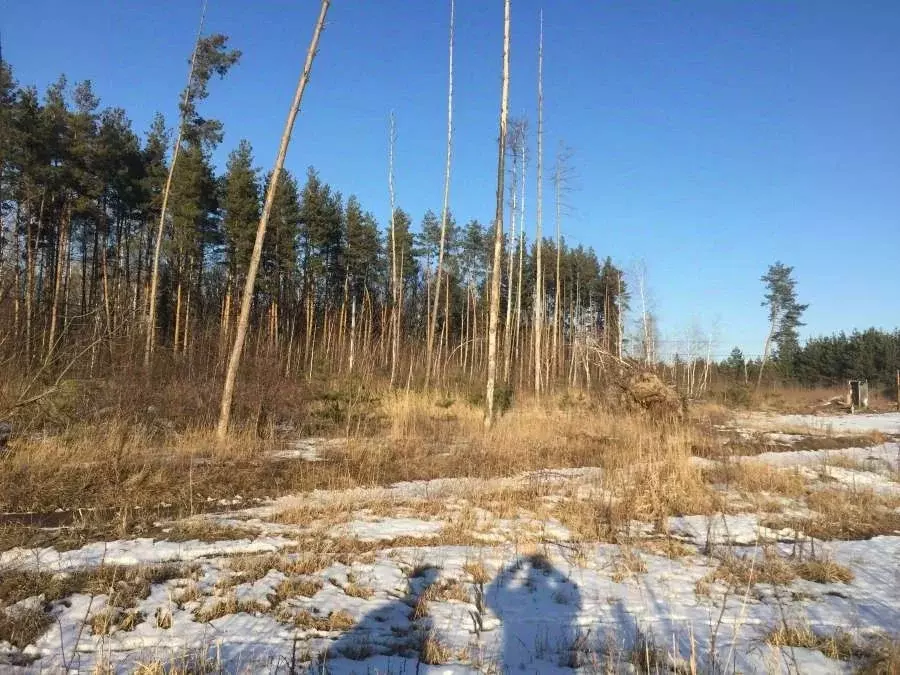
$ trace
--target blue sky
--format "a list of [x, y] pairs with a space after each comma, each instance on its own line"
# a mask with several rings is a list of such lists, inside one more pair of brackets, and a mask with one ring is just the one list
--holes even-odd
[[[562, 227], [568, 241], [590, 245], [627, 267], [643, 261], [664, 340], [676, 341], [694, 324], [716, 335], [715, 354], [726, 354], [734, 344], [759, 354], [766, 331], [760, 277], [776, 258], [794, 266], [801, 301], [810, 303], [804, 336], [873, 326], [896, 327], [900, 272], [900, 2], [771, 1], [595, 2], [591, 0], [545, 1], [545, 164], [549, 167], [561, 140], [573, 148], [577, 180]], [[387, 215], [387, 119], [393, 109], [397, 118], [396, 178], [398, 203], [418, 220], [427, 208], [440, 208], [445, 130], [447, 1], [335, 0], [288, 158], [288, 168], [301, 176], [309, 164], [345, 195], [354, 193], [383, 223]], [[125, 107], [141, 132], [157, 110], [173, 121], [201, 4], [184, 0], [0, 0], [3, 53], [21, 82], [44, 86], [64, 71], [71, 80], [91, 79], [104, 104]], [[259, 166], [270, 167], [319, 5], [312, 0], [209, 0], [206, 32], [226, 32], [245, 57], [225, 82], [215, 82], [204, 112], [225, 121], [226, 138], [216, 158], [219, 164], [242, 137], [251, 140]], [[502, 31], [502, 1], [457, 0], [454, 166], [450, 201], [457, 218], [490, 221], [493, 200]], [[511, 113], [535, 119], [538, 0], [512, 0]]]

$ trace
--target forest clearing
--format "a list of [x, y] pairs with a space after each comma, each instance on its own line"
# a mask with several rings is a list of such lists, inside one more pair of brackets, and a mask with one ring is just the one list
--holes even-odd
[[[900, 675], [900, 330], [887, 328], [896, 280], [896, 181], [891, 165], [872, 168], [891, 129], [868, 118], [879, 104], [893, 121], [892, 103], [879, 76], [867, 54], [896, 69], [896, 30], [872, 8], [846, 19], [836, 7], [749, 14], [739, 3], [698, 11], [688, 3], [547, 5], [532, 0], [396, 4], [401, 1], [277, 3], [214, 0], [166, 5], [37, 0], [41, 23], [17, 7], [0, 56], [0, 672], [138, 675], [454, 673], [823, 673]], [[868, 104], [833, 110], [835, 84], [818, 76], [837, 52], [813, 29], [819, 23], [863, 47], [843, 50], [831, 76], [851, 73], [840, 100]], [[97, 80], [49, 76], [44, 60], [93, 71]], [[260, 168], [254, 146], [275, 159]], [[72, 9], [93, 4], [91, 22]]]
[[[470, 405], [400, 394], [389, 403], [393, 429], [384, 438], [293, 438], [289, 435], [273, 450], [197, 453], [193, 461], [195, 514], [166, 519], [166, 509], [102, 511], [109, 505], [76, 496], [70, 517], [44, 526], [41, 513], [15, 523], [2, 515], [3, 660], [28, 672], [46, 671], [407, 673], [412, 672], [788, 672], [894, 672], [900, 662], [900, 593], [896, 579], [900, 549], [900, 414], [844, 416], [716, 414], [671, 426], [605, 413], [582, 401], [510, 411], [488, 438], [482, 434], [480, 413]], [[218, 473], [211, 463], [241, 474], [240, 493], [210, 492], [204, 472]], [[275, 472], [285, 481], [309, 482], [308, 490], [267, 496]], [[186, 498], [184, 482], [159, 497], [169, 505]], [[87, 453], [70, 473], [99, 471]], [[37, 441], [27, 463], [55, 448]], [[124, 481], [140, 491], [146, 475]], [[169, 457], [183, 470], [184, 457]]]

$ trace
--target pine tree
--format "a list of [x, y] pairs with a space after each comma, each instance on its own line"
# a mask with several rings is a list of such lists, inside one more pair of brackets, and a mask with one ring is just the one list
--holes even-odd
[[771, 346], [775, 345], [775, 355], [784, 373], [789, 375], [793, 360], [799, 345], [797, 328], [803, 325], [800, 318], [809, 305], [798, 303], [796, 296], [796, 282], [793, 277], [793, 268], [778, 261], [769, 267], [766, 274], [760, 278], [765, 285], [766, 291], [762, 305], [768, 308], [769, 322], [769, 331], [765, 343], [762, 361], [757, 382], [757, 389], [761, 385], [763, 370], [768, 359]]
[[[260, 286], [266, 289], [271, 296], [281, 302], [286, 283], [295, 278], [297, 271], [297, 248], [300, 224], [300, 196], [296, 180], [291, 173], [285, 170], [281, 173], [272, 208], [263, 249], [262, 266], [262, 282]], [[266, 180], [266, 190], [271, 179], [270, 174]]]
[[239, 61], [241, 54], [239, 50], [227, 49], [228, 37], [220, 34], [213, 35], [206, 38], [201, 37], [205, 11], [204, 6], [197, 38], [190, 60], [188, 83], [183, 93], [180, 105], [180, 122], [161, 204], [159, 222], [156, 233], [151, 272], [151, 283], [148, 301], [147, 330], [144, 359], [145, 368], [149, 366], [154, 346], [156, 326], [156, 308], [160, 258], [169, 194], [179, 153], [184, 143], [201, 151], [209, 151], [222, 141], [222, 124], [217, 120], [200, 116], [197, 107], [198, 102], [208, 98], [208, 84], [214, 74], [223, 78], [231, 67]]
[[252, 149], [248, 141], [241, 140], [237, 148], [229, 154], [223, 184], [221, 203], [223, 211], [222, 224], [225, 238], [227, 267], [232, 283], [240, 285], [248, 266], [260, 213], [260, 188], [258, 170], [253, 167]]
[[358, 200], [354, 195], [348, 199], [345, 211], [346, 248], [345, 259], [350, 295], [361, 302], [365, 292], [375, 293], [377, 288], [386, 282], [383, 257], [383, 247], [379, 236], [377, 223], [371, 213], [363, 212]]

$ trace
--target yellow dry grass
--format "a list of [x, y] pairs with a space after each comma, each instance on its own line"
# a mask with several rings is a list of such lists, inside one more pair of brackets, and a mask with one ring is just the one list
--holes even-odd
[[859, 649], [856, 642], [850, 634], [842, 630], [838, 630], [833, 633], [825, 635], [816, 633], [808, 626], [803, 625], [783, 624], [771, 632], [766, 637], [766, 641], [773, 646], [779, 648], [785, 648], [796, 647], [820, 651], [829, 658], [839, 660], [847, 660], [859, 654]]

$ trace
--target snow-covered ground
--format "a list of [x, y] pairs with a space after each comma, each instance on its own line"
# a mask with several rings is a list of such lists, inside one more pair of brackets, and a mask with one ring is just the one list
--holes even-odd
[[900, 436], [900, 413], [837, 415], [813, 415], [793, 414], [775, 415], [760, 413], [751, 413], [740, 418], [741, 426], [747, 426], [754, 429], [767, 430], [777, 432], [785, 430], [808, 430], [813, 432], [843, 434], [862, 434], [872, 432], [878, 432], [894, 436]]
[[[139, 539], [94, 543], [69, 551], [15, 549], [0, 553], [0, 574], [23, 569], [65, 573], [106, 565], [145, 566], [174, 561], [192, 563], [185, 576], [154, 584], [134, 608], [141, 618], [132, 629], [94, 635], [89, 620], [107, 609], [109, 596], [78, 593], [52, 606], [55, 623], [22, 653], [0, 642], [0, 670], [89, 672], [106, 663], [123, 672], [151, 662], [172, 663], [202, 653], [228, 672], [431, 673], [508, 672], [537, 673], [631, 671], [633, 658], [687, 668], [696, 663], [700, 671], [850, 673], [854, 666], [813, 649], [771, 646], [764, 637], [780, 623], [806, 627], [823, 636], [845, 631], [861, 644], [878, 635], [896, 635], [900, 622], [900, 536], [879, 536], [863, 541], [818, 541], [761, 525], [765, 514], [747, 513], [671, 517], [662, 527], [636, 522], [621, 544], [582, 542], [560, 522], [521, 510], [499, 515], [465, 505], [472, 496], [496, 490], [540, 486], [548, 501], [561, 494], [572, 500], [599, 494], [600, 469], [582, 468], [479, 481], [454, 479], [397, 484], [388, 488], [308, 493], [222, 514], [194, 517], [221, 524], [253, 525], [258, 537], [209, 543]], [[777, 438], [786, 449], [742, 459], [809, 473], [810, 482], [826, 472], [834, 485], [894, 494], [898, 487], [898, 443], [838, 450], [792, 451], [788, 446], [804, 437], [796, 432]], [[715, 573], [723, 559], [740, 559], [761, 567], [771, 555], [795, 563], [798, 552], [847, 567], [853, 579], [821, 584], [798, 578], [783, 584], [727, 584]], [[900, 434], [900, 415], [828, 417], [766, 416], [764, 430], [831, 429], [836, 432]], [[359, 542], [318, 570], [301, 570], [296, 564], [314, 549], [337, 550], [348, 541]], [[463, 512], [471, 515], [472, 544], [464, 546], [443, 543], [443, 534]], [[315, 507], [322, 512], [309, 522], [291, 521], [290, 513]], [[251, 575], [239, 576], [235, 568], [264, 557], [268, 562]], [[298, 460], [315, 460], [310, 444], [297, 443]], [[663, 554], [675, 543], [679, 551], [670, 558]]]

